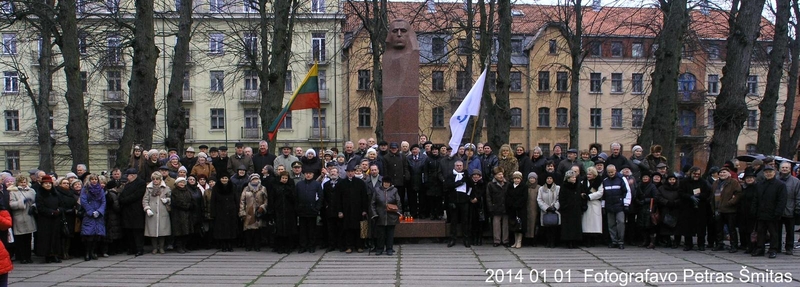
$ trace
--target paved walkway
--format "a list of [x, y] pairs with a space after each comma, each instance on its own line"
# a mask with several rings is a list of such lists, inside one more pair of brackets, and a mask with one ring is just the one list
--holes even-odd
[[[621, 250], [602, 247], [573, 249], [524, 248], [520, 249], [509, 249], [487, 245], [465, 248], [461, 244], [448, 249], [444, 244], [421, 243], [396, 246], [397, 253], [393, 256], [369, 256], [365, 253], [317, 252], [313, 254], [300, 254], [280, 255], [269, 252], [248, 252], [238, 249], [234, 252], [196, 251], [185, 254], [146, 255], [139, 257], [120, 255], [86, 262], [81, 259], [72, 259], [59, 264], [40, 264], [16, 265], [9, 279], [12, 286], [294, 286], [351, 286], [359, 284], [371, 286], [494, 286], [510, 284], [533, 286], [612, 286], [709, 285], [719, 279], [731, 281], [725, 286], [800, 286], [800, 255], [790, 256], [780, 254], [777, 259], [757, 258], [741, 253], [685, 251], [678, 249], [658, 249], [654, 251], [636, 247]], [[791, 282], [775, 283], [786, 278], [785, 272], [791, 272]], [[648, 268], [650, 273], [625, 276], [625, 272], [645, 272]], [[37, 263], [43, 258], [35, 258]], [[768, 270], [774, 271], [770, 277]]]

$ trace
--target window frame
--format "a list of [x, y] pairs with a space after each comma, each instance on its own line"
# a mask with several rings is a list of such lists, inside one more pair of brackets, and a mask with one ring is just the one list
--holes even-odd
[[444, 71], [432, 71], [431, 78], [431, 90], [434, 91], [443, 91], [445, 90]]
[[541, 92], [545, 92], [550, 91], [550, 72], [548, 71], [539, 71], [538, 74], [537, 80], [537, 84], [538, 88], [537, 91]]
[[224, 55], [225, 50], [224, 46], [224, 34], [222, 33], [210, 33], [209, 36], [209, 49], [208, 54], [211, 55]]
[[17, 37], [17, 33], [2, 33], [2, 54], [5, 55], [17, 55], [18, 51], [17, 46], [18, 42]]
[[758, 110], [756, 109], [748, 109], [748, 116], [746, 122], [745, 121], [745, 126], [747, 129], [754, 130], [758, 129]]
[[19, 93], [19, 71], [3, 71], [3, 83], [4, 87], [3, 89], [3, 93]]
[[5, 131], [8, 132], [16, 132], [20, 131], [20, 117], [19, 110], [5, 110], [4, 112], [5, 126]]
[[510, 109], [511, 120], [510, 125], [511, 128], [521, 128], [523, 127], [522, 120], [522, 109], [517, 107], [515, 107]]
[[226, 126], [225, 119], [225, 109], [223, 108], [211, 108], [210, 111], [210, 129], [213, 130], [225, 130]]
[[590, 88], [589, 93], [599, 94], [602, 93], [602, 73], [590, 73]]
[[509, 91], [514, 92], [522, 92], [522, 77], [521, 72], [517, 71], [511, 71], [509, 77]]
[[634, 42], [633, 44], [632, 42], [631, 53], [631, 57], [634, 58], [643, 58], [645, 54], [644, 51], [644, 44], [641, 42]]
[[611, 82], [611, 93], [616, 94], [620, 94], [624, 92], [623, 83], [623, 74], [621, 73], [612, 73], [611, 76], [612, 77]]
[[611, 44], [611, 57], [618, 58], [619, 58], [623, 57], [624, 53], [624, 46], [623, 42], [619, 41], [612, 41]]
[[600, 108], [590, 108], [590, 128], [598, 129], [602, 128], [602, 109]]
[[371, 127], [371, 108], [369, 107], [362, 107], [358, 108], [358, 127], [362, 128], [367, 127]]
[[221, 70], [210, 70], [209, 73], [210, 84], [209, 88], [209, 92], [220, 93], [224, 92], [225, 85], [224, 84], [225, 73]]
[[20, 158], [21, 158], [19, 150], [6, 150], [5, 152], [6, 168], [7, 170], [14, 171], [19, 171], [20, 169]]
[[362, 69], [363, 70], [358, 70], [357, 79], [358, 80], [357, 89], [359, 91], [366, 91], [370, 90], [371, 83], [370, 70]]
[[634, 128], [641, 128], [643, 127], [644, 117], [644, 110], [641, 108], [633, 108], [631, 111], [632, 120], [631, 121], [631, 127]]
[[556, 127], [559, 128], [568, 128], [569, 124], [569, 112], [567, 108], [564, 107], [560, 107], [556, 109]]
[[747, 95], [758, 95], [758, 75], [752, 75], [752, 74], [747, 76]]
[[431, 127], [434, 128], [443, 128], [445, 127], [444, 118], [444, 107], [438, 106], [437, 107], [433, 107], [431, 111]]
[[537, 109], [537, 127], [543, 128], [547, 128], [551, 127], [550, 124], [550, 108], [548, 107], [541, 107]]
[[611, 128], [615, 129], [619, 129], [623, 128], [623, 117], [624, 117], [622, 108], [612, 108], [611, 111]]
[[642, 73], [633, 73], [631, 76], [631, 93], [634, 94], [644, 94], [644, 74]]
[[[707, 86], [707, 93], [710, 95], [718, 95], [719, 93], [719, 75], [717, 74], [710, 74], [708, 75]], [[712, 76], [716, 80], [712, 81]]]

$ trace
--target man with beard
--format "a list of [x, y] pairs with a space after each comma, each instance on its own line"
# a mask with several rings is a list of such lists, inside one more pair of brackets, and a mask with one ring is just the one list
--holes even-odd
[[677, 234], [684, 235], [685, 245], [684, 251], [690, 251], [693, 247], [693, 236], [697, 235], [698, 250], [704, 251], [706, 244], [707, 215], [710, 204], [709, 200], [713, 194], [710, 188], [705, 180], [701, 179], [702, 174], [699, 167], [691, 167], [688, 171], [688, 176], [680, 184], [680, 196], [688, 201], [690, 206], [684, 208], [684, 214], [678, 219]]

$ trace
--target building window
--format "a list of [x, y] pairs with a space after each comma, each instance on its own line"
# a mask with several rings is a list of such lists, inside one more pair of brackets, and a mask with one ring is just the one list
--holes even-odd
[[4, 88], [3, 92], [8, 93], [15, 93], [19, 92], [19, 76], [17, 71], [5, 71], [4, 73], [3, 71]]
[[211, 33], [209, 37], [209, 54], [223, 54], [224, 52], [224, 34], [218, 33]]
[[112, 170], [115, 168], [116, 164], [116, 149], [108, 149], [107, 152], [107, 168], [108, 170]]
[[320, 109], [312, 109], [312, 127], [315, 128], [326, 127], [326, 111], [325, 107]]
[[371, 109], [368, 107], [362, 107], [358, 109], [358, 119], [359, 127], [367, 127], [371, 126]]
[[566, 108], [557, 108], [556, 111], [557, 120], [556, 127], [563, 128], [567, 128], [569, 123], [568, 118], [568, 109]]
[[622, 128], [622, 122], [623, 114], [622, 109], [618, 108], [613, 108], [612, 110], [611, 123], [611, 128]]
[[247, 108], [249, 109], [244, 109], [244, 128], [247, 129], [257, 129], [259, 126], [259, 114], [258, 109], [252, 108]]
[[593, 57], [601, 57], [602, 55], [602, 43], [597, 41], [592, 41], [590, 45], [591, 45], [590, 55]]
[[121, 91], [121, 84], [122, 82], [121, 71], [107, 71], [107, 87], [108, 91]]
[[513, 108], [510, 110], [511, 118], [511, 127], [520, 128], [522, 127], [522, 112], [520, 108]]
[[756, 154], [756, 144], [747, 144], [746, 147], [746, 153], [750, 155]]
[[471, 87], [470, 83], [471, 79], [469, 75], [466, 71], [457, 71], [456, 76], [456, 89], [459, 94], [459, 96], [466, 96], [466, 95]]
[[538, 126], [541, 127], [550, 127], [550, 109], [546, 107], [542, 107], [538, 109]]
[[718, 46], [716, 45], [710, 45], [707, 52], [708, 53], [708, 57], [710, 60], [714, 60], [719, 59], [720, 55], [720, 51]]
[[81, 91], [85, 93], [88, 91], [88, 73], [85, 71], [81, 71], [80, 73]]
[[434, 62], [435, 61], [437, 61], [444, 57], [446, 53], [446, 44], [444, 39], [440, 37], [433, 37], [432, 39], [431, 50]]
[[223, 92], [224, 90], [224, 71], [210, 71], [210, 91], [215, 92]]
[[522, 91], [522, 81], [521, 72], [511, 72], [510, 75], [510, 91], [514, 91], [517, 92]]
[[293, 128], [292, 121], [292, 112], [290, 111], [288, 111], [285, 116], [283, 121], [282, 121], [280, 126], [279, 129], [291, 129]]
[[633, 109], [632, 110], [632, 127], [635, 128], [641, 128], [643, 125], [644, 116], [643, 109], [639, 108], [635, 108]]
[[371, 89], [370, 88], [370, 70], [359, 70], [358, 73], [358, 85], [357, 89], [362, 91]]
[[611, 90], [612, 93], [622, 93], [623, 91], [622, 84], [623, 80], [622, 77], [622, 73], [612, 73]]
[[225, 4], [225, 0], [209, 0], [209, 8], [210, 12], [215, 13], [219, 13], [223, 12], [223, 8]]
[[712, 95], [718, 95], [719, 93], [719, 75], [708, 75], [708, 79], [707, 83], [708, 87], [708, 93]]
[[599, 108], [591, 108], [590, 111], [590, 127], [593, 128], [601, 128], [602, 126], [601, 122], [602, 116], [602, 110]]
[[713, 129], [714, 127], [714, 117], [715, 109], [708, 109], [707, 115], [708, 113], [707, 120], [707, 128], [709, 129]]
[[444, 108], [442, 107], [434, 107], [432, 110], [432, 127], [444, 127]]
[[523, 43], [522, 39], [512, 39], [511, 42], [511, 54], [514, 55], [521, 55], [523, 52]]
[[88, 52], [87, 35], [85, 32], [81, 32], [78, 37], [79, 51], [80, 54], [82, 55], [86, 55]]
[[259, 88], [258, 79], [258, 75], [256, 71], [254, 70], [247, 70], [244, 72], [244, 76], [245, 90], [250, 91], [257, 91]]
[[623, 43], [618, 41], [615, 41], [611, 43], [611, 51], [612, 57], [622, 57], [623, 55]]
[[643, 88], [643, 74], [639, 73], [635, 73], [633, 74], [632, 75], [632, 93], [639, 94], [640, 94], [644, 93]]
[[632, 46], [632, 57], [635, 58], [640, 58], [644, 56], [644, 50], [643, 43], [633, 43]]
[[682, 48], [682, 53], [681, 57], [684, 59], [692, 59], [693, 57], [693, 52], [694, 52], [690, 46], [686, 45], [685, 44]]
[[590, 76], [590, 92], [595, 93], [600, 93], [602, 84], [601, 73], [591, 73]]
[[748, 110], [748, 117], [746, 123], [746, 127], [749, 129], [757, 129], [758, 127], [758, 111], [753, 109], [749, 109], [751, 110]]
[[541, 150], [542, 150], [542, 157], [549, 157], [550, 155], [550, 144], [548, 143], [541, 143], [538, 145]]
[[756, 75], [748, 75], [747, 80], [747, 89], [748, 95], [757, 95], [758, 93], [758, 76]]
[[6, 110], [4, 112], [6, 123], [6, 131], [19, 131], [20, 124], [19, 121], [19, 111], [17, 110]]
[[210, 111], [211, 127], [212, 130], [221, 129], [225, 129], [225, 110], [223, 109], [217, 108], [215, 109], [211, 109]]
[[258, 54], [259, 46], [258, 35], [254, 32], [246, 32], [243, 37], [244, 49], [246, 59], [256, 59]]
[[119, 130], [123, 129], [123, 124], [122, 126], [123, 118], [124, 118], [123, 111], [119, 109], [109, 109], [108, 112], [108, 117], [109, 129], [112, 130]]
[[117, 35], [111, 35], [107, 37], [107, 58], [106, 60], [110, 63], [120, 63], [122, 54], [121, 45], [121, 37]]
[[285, 75], [285, 79], [284, 90], [289, 92], [293, 91], [292, 74], [293, 73], [289, 70], [287, 70]]
[[325, 13], [325, 1], [323, 0], [313, 0], [311, 1], [312, 5], [312, 13]]
[[694, 91], [695, 89], [696, 79], [694, 75], [690, 73], [684, 73], [679, 76], [678, 84], [679, 83], [678, 91], [689, 92]]
[[549, 91], [550, 89], [549, 82], [550, 84], [550, 76], [549, 71], [540, 71], [538, 75], [538, 91]]
[[12, 1], [3, 1], [1, 2], [0, 3], [0, 12], [1, 14], [9, 16], [13, 14], [15, 10]]
[[557, 81], [556, 90], [560, 92], [564, 92], [568, 90], [568, 82], [569, 76], [567, 72], [557, 72]]
[[5, 152], [6, 162], [6, 169], [10, 171], [19, 171], [20, 169], [20, 152], [17, 150], [8, 150]]
[[465, 39], [459, 39], [458, 42], [457, 53], [460, 55], [465, 55], [470, 53], [471, 51], [471, 49], [468, 45], [467, 47], [467, 43]]
[[2, 36], [3, 45], [3, 49], [2, 51], [4, 55], [16, 55], [17, 53], [17, 37], [16, 33], [3, 33]]
[[312, 60], [319, 62], [326, 62], [326, 33], [312, 33]]
[[189, 72], [184, 72], [183, 87], [183, 91], [190, 91], [191, 89], [191, 80]]
[[496, 90], [497, 83], [496, 82], [496, 72], [490, 71], [488, 71], [486, 79], [485, 85], [488, 85], [488, 90], [491, 92], [495, 92]]
[[[191, 122], [191, 110], [188, 108], [184, 108], [184, 117], [187, 124], [187, 129], [190, 124]], [[186, 132], [188, 133], [188, 131]], [[188, 134], [186, 135], [188, 136]]]
[[444, 78], [443, 71], [433, 71], [432, 74], [432, 85], [431, 89], [434, 91], [443, 91], [444, 89]]
[[549, 54], [556, 54], [557, 52], [557, 43], [555, 39], [550, 39], [548, 43], [548, 50]]

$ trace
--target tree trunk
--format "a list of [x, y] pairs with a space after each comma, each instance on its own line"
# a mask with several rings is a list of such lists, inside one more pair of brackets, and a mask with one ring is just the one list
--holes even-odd
[[69, 112], [66, 130], [68, 139], [68, 146], [70, 150], [72, 159], [72, 166], [71, 170], [75, 170], [77, 164], [86, 164], [89, 168], [89, 149], [88, 114], [85, 108], [84, 96], [81, 83], [80, 64], [79, 39], [76, 14], [76, 0], [63, 0], [57, 2], [58, 8], [58, 15], [57, 19], [61, 32], [61, 36], [57, 43], [62, 54], [64, 71], [67, 89], [65, 97], [67, 102]]
[[[478, 0], [477, 4], [479, 12], [480, 24], [478, 28], [480, 34], [478, 51], [482, 69], [488, 68], [491, 72], [491, 57], [492, 47], [494, 43], [494, 23], [496, 7], [495, 0], [488, 0], [488, 4], [485, 0]], [[484, 87], [482, 97], [481, 111], [475, 124], [478, 124], [473, 142], [475, 143], [482, 142], [482, 138], [483, 122], [488, 121], [486, 116], [490, 114], [490, 109], [494, 104], [491, 93], [491, 87], [494, 86], [495, 90], [499, 89], [497, 82], [493, 83], [489, 82]]]
[[[465, 31], [465, 45], [470, 50], [466, 54], [466, 61], [464, 70], [469, 74], [470, 84], [472, 84], [474, 54], [472, 49], [474, 38], [473, 29], [474, 31], [474, 5], [472, 4], [472, 0], [465, 0], [465, 12], [467, 18], [462, 30]], [[465, 133], [460, 144], [473, 143], [475, 138], [480, 135], [480, 131], [474, 126], [478, 124], [476, 120], [478, 116], [474, 118], [470, 118], [465, 129]], [[485, 64], [481, 64], [482, 67]]]
[[131, 78], [129, 82], [129, 102], [125, 109], [125, 126], [118, 150], [116, 154], [118, 166], [126, 166], [129, 160], [128, 156], [134, 143], [147, 147], [153, 148], [153, 137], [156, 121], [155, 92], [158, 82], [155, 73], [157, 59], [159, 55], [159, 51], [155, 44], [154, 15], [154, 0], [135, 0], [136, 15], [134, 21], [134, 37], [132, 41], [133, 55]]
[[[285, 78], [291, 54], [292, 36], [294, 21], [294, 12], [298, 7], [298, 0], [277, 0], [273, 2], [274, 15], [265, 11], [266, 1], [260, 0], [260, 24], [262, 38], [261, 50], [263, 57], [261, 61], [262, 69], [259, 75], [260, 80], [261, 106], [260, 113], [263, 133], [262, 137], [267, 141], [269, 127], [282, 109], [284, 94]], [[266, 41], [270, 25], [272, 28], [272, 45], [267, 45]], [[274, 151], [275, 145], [270, 143], [270, 148]], [[266, 55], [270, 55], [269, 61]]]
[[375, 98], [376, 108], [376, 116], [377, 122], [375, 130], [376, 140], [383, 141], [384, 137], [384, 125], [383, 92], [383, 85], [381, 57], [385, 50], [385, 43], [388, 31], [387, 4], [387, 0], [372, 0], [372, 14], [374, 15], [371, 23], [372, 27], [369, 31], [370, 40], [373, 48], [372, 59], [373, 81], [373, 90]]
[[759, 153], [771, 155], [775, 153], [776, 149], [775, 135], [777, 102], [779, 97], [779, 92], [783, 75], [783, 69], [786, 58], [788, 42], [789, 38], [788, 23], [790, 16], [790, 0], [776, 0], [776, 13], [774, 37], [772, 45], [773, 49], [769, 54], [770, 61], [768, 67], [767, 82], [764, 96], [759, 104], [760, 114], [756, 150]]
[[713, 166], [720, 166], [727, 160], [736, 156], [738, 138], [748, 115], [747, 105], [745, 99], [747, 92], [746, 82], [751, 63], [751, 58], [754, 45], [760, 29], [761, 14], [766, 0], [755, 0], [741, 1], [741, 9], [739, 9], [740, 0], [734, 0], [729, 18], [729, 34], [726, 44], [727, 55], [721, 82], [721, 90], [716, 99], [716, 111], [714, 115], [714, 134], [709, 146], [710, 154], [707, 169]]
[[190, 56], [189, 45], [191, 40], [192, 16], [193, 5], [192, 0], [181, 0], [179, 10], [179, 14], [177, 39], [172, 58], [172, 66], [170, 80], [166, 97], [167, 107], [167, 123], [168, 129], [165, 144], [168, 147], [173, 147], [180, 151], [184, 151], [184, 144], [186, 136], [186, 131], [188, 127], [188, 122], [184, 115], [185, 110], [182, 106], [182, 96], [188, 57]]
[[[795, 99], [797, 94], [798, 82], [798, 74], [800, 71], [800, 61], [797, 60], [800, 55], [800, 30], [797, 24], [793, 24], [795, 38], [789, 42], [791, 63], [788, 75], [787, 83], [787, 98], [784, 107], [785, 111], [781, 125], [780, 141], [779, 148], [779, 155], [788, 158], [793, 158], [800, 135], [797, 131], [793, 132], [792, 128], [794, 111]], [[792, 9], [796, 18], [800, 15], [800, 8], [797, 0], [792, 0]]]
[[497, 89], [495, 96], [494, 104], [488, 107], [490, 116], [487, 121], [487, 140], [494, 149], [499, 149], [500, 146], [509, 142], [511, 120], [509, 96], [510, 84], [511, 60], [511, 26], [512, 22], [511, 13], [511, 5], [510, 0], [498, 0], [498, 19], [500, 19], [498, 36], [497, 73]]
[[668, 6], [662, 6], [664, 17], [664, 25], [657, 39], [659, 49], [655, 52], [656, 60], [655, 70], [652, 75], [652, 85], [651, 92], [647, 100], [648, 104], [647, 111], [638, 141], [644, 150], [648, 151], [651, 145], [658, 144], [663, 147], [663, 155], [671, 162], [674, 158], [676, 146], [677, 118], [677, 102], [678, 80], [681, 58], [681, 52], [688, 26], [689, 20], [686, 0], [671, 0]]
[[[570, 136], [569, 143], [571, 148], [580, 148], [579, 138], [580, 126], [579, 116], [580, 114], [580, 75], [582, 67], [583, 58], [582, 39], [582, 2], [579, 0], [573, 2], [573, 8], [575, 20], [573, 25], [574, 29], [571, 33], [567, 33], [567, 35], [562, 35], [568, 40], [568, 44], [570, 51], [571, 62], [570, 81], [570, 115], [569, 128]], [[561, 31], [568, 31], [570, 23], [563, 23], [565, 29]], [[533, 114], [531, 110], [528, 114]]]
[[[55, 29], [50, 17], [39, 22], [41, 26], [40, 34], [42, 46], [40, 50], [40, 56], [38, 60], [40, 66], [38, 78], [38, 100], [32, 101], [35, 110], [37, 129], [37, 141], [39, 148], [39, 169], [48, 173], [55, 172], [54, 159], [54, 139], [51, 137], [49, 121], [50, 116], [49, 103], [49, 98], [52, 91], [52, 77], [53, 73], [52, 56], [52, 37], [50, 33]], [[54, 0], [48, 0], [46, 3], [48, 7], [54, 7]]]

